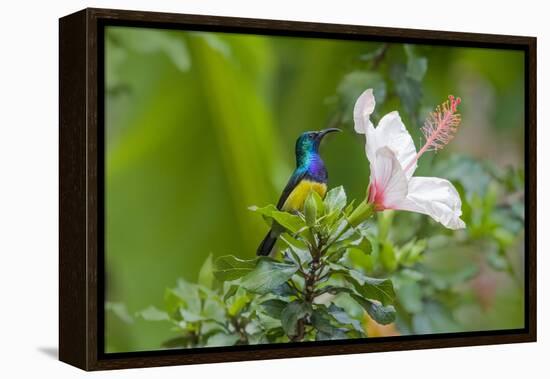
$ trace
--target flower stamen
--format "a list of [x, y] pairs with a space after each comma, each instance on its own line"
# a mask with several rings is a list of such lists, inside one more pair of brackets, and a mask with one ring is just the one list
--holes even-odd
[[405, 171], [409, 170], [426, 151], [436, 151], [441, 149], [449, 143], [454, 137], [461, 121], [461, 117], [457, 110], [458, 105], [461, 103], [461, 98], [449, 95], [448, 100], [436, 107], [435, 111], [430, 113], [421, 129], [426, 141], [424, 145], [418, 152], [414, 159], [406, 167]]

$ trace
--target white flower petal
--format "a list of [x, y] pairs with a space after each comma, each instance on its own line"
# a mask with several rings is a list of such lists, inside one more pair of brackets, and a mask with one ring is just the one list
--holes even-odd
[[372, 124], [370, 120], [370, 116], [373, 112], [375, 107], [375, 99], [373, 93], [373, 89], [367, 89], [360, 95], [355, 104], [354, 109], [354, 127], [356, 132], [360, 134], [365, 134], [367, 126]]
[[407, 195], [408, 189], [407, 179], [395, 154], [389, 147], [386, 146], [379, 149], [376, 153], [376, 159], [371, 164], [371, 189], [374, 203], [384, 209], [394, 209], [396, 205], [404, 201]]
[[380, 121], [377, 127], [371, 133], [367, 128], [367, 143], [366, 150], [368, 158], [375, 151], [384, 146], [388, 146], [391, 150], [395, 152], [397, 158], [403, 170], [407, 169], [405, 173], [407, 178], [410, 179], [417, 167], [416, 160], [416, 149], [412, 138], [402, 121], [398, 112], [394, 111], [385, 115]]
[[462, 214], [461, 207], [461, 199], [456, 189], [448, 180], [432, 177], [413, 177], [409, 182], [408, 193], [406, 198], [399, 204], [397, 204], [396, 209], [404, 210], [421, 213], [428, 215], [448, 228], [453, 230], [465, 228], [465, 223], [459, 218]]

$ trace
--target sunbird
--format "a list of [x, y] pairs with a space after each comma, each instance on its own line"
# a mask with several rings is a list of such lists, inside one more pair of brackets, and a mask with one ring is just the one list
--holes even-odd
[[[311, 131], [302, 133], [297, 140], [295, 148], [296, 162], [296, 168], [284, 189], [277, 204], [277, 209], [289, 212], [295, 212], [302, 211], [305, 200], [312, 191], [317, 192], [322, 198], [326, 195], [327, 187], [328, 173], [319, 152], [319, 147], [322, 140], [328, 133], [342, 131], [337, 128], [329, 128], [319, 131]], [[266, 256], [270, 254], [279, 236], [285, 230], [282, 226], [274, 222], [271, 229], [267, 234], [260, 244], [257, 250], [257, 255], [262, 256]]]

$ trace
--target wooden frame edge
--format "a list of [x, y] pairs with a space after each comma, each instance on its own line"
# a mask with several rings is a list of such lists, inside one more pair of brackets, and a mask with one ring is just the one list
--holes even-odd
[[86, 265], [86, 234], [87, 214], [85, 206], [86, 202], [86, 180], [85, 169], [87, 160], [86, 153], [87, 134], [86, 79], [86, 11], [80, 11], [60, 19], [59, 24], [59, 200], [59, 360], [81, 368], [86, 368], [87, 364], [86, 350], [88, 332], [86, 319], [87, 297], [81, 296], [87, 292]]

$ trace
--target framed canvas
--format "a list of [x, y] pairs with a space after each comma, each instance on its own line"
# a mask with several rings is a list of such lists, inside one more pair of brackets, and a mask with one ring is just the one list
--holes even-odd
[[94, 370], [524, 342], [536, 341], [536, 38], [525, 37], [99, 9], [86, 9], [60, 19], [60, 245], [59, 358], [84, 370]]

